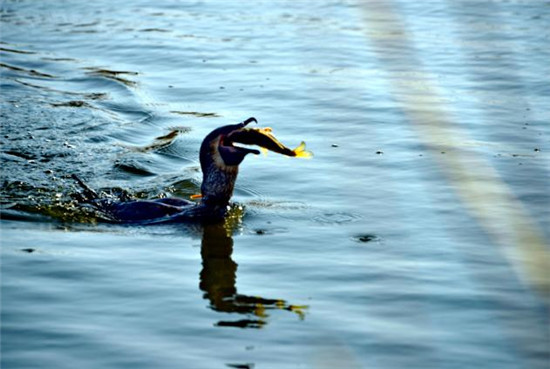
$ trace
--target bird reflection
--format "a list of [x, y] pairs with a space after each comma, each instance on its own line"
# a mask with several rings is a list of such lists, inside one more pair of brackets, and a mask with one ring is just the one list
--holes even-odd
[[260, 328], [267, 323], [267, 311], [277, 309], [290, 311], [296, 313], [300, 319], [304, 318], [304, 311], [308, 306], [289, 305], [285, 300], [244, 295], [237, 292], [236, 281], [237, 264], [231, 257], [233, 249], [233, 240], [231, 236], [231, 227], [224, 223], [204, 225], [201, 249], [202, 264], [203, 268], [200, 273], [200, 288], [204, 293], [204, 298], [210, 300], [210, 307], [215, 311], [248, 315], [246, 319], [230, 321], [220, 321], [215, 325], [245, 328]]

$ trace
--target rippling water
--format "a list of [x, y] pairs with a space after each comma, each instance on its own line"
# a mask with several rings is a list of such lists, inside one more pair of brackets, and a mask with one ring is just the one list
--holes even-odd
[[[5, 1], [0, 3], [1, 27], [0, 58], [2, 299], [1, 306], [1, 368], [404, 368], [549, 368], [550, 244], [550, 87], [549, 2], [540, 1], [259, 1], [132, 1], [131, 3], [66, 1], [62, 2]], [[204, 135], [218, 126], [241, 121], [253, 115], [290, 147], [304, 139], [316, 157], [305, 162], [272, 154], [247, 158], [241, 167], [234, 198], [238, 204], [224, 224], [204, 226], [182, 224], [144, 227], [107, 225], [77, 204], [72, 173], [106, 194], [124, 192], [140, 198], [192, 195], [200, 190], [198, 149]]]

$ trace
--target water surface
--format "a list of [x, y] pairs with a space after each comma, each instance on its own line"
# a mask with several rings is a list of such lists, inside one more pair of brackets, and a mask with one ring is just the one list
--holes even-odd
[[[2, 179], [1, 367], [6, 368], [397, 368], [547, 368], [549, 364], [550, 239], [550, 91], [549, 4], [542, 1], [446, 1], [417, 3], [407, 1], [237, 2], [163, 1], [130, 3], [65, 1], [61, 3], [4, 0], [1, 4], [0, 82]], [[247, 158], [242, 165], [233, 199], [239, 204], [224, 224], [206, 226], [178, 224], [146, 227], [107, 225], [77, 205], [74, 195], [78, 189], [70, 177], [73, 172], [107, 195], [124, 191], [137, 198], [186, 197], [199, 191], [201, 177], [197, 151], [204, 136], [218, 126], [242, 121], [251, 116], [273, 129], [277, 137], [291, 148], [304, 140], [315, 154], [312, 160], [297, 160], [273, 154]]]

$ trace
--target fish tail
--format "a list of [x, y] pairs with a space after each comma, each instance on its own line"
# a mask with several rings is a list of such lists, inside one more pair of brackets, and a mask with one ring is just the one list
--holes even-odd
[[313, 153], [309, 151], [306, 150], [306, 145], [304, 141], [302, 141], [300, 145], [293, 150], [294, 156], [296, 157], [307, 158], [311, 158], [313, 155]]

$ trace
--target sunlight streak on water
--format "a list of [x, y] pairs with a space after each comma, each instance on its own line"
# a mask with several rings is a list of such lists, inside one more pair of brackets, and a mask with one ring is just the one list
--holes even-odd
[[[451, 119], [442, 102], [442, 94], [433, 75], [422, 71], [422, 65], [415, 57], [415, 53], [412, 49], [407, 56], [407, 67], [399, 63], [389, 65], [390, 72], [394, 69], [410, 68], [407, 75], [414, 75], [415, 82], [404, 85], [396, 82], [394, 86], [395, 95], [401, 96], [402, 109], [410, 116], [425, 143], [435, 152], [443, 151], [449, 154], [438, 156], [441, 167], [464, 202], [488, 233], [492, 235], [503, 250], [521, 278], [536, 289], [550, 302], [550, 250], [537, 224], [524, 209], [488, 162], [460, 148], [462, 142], [469, 140]], [[398, 35], [392, 41], [402, 45], [401, 49], [406, 50], [411, 43], [397, 16], [390, 7], [378, 6], [375, 12], [364, 11], [368, 16], [366, 23], [371, 26], [375, 34], [387, 34]], [[376, 19], [385, 19], [385, 22], [377, 22]], [[374, 42], [381, 39], [374, 37]]]

